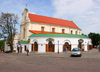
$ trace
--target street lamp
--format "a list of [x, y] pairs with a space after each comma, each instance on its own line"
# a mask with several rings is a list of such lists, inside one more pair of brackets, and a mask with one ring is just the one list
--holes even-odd
[[59, 39], [58, 41], [58, 55], [59, 53]]

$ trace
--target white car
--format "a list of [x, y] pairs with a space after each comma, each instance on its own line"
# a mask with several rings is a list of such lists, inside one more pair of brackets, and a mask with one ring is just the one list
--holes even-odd
[[71, 56], [77, 56], [81, 57], [82, 56], [80, 48], [73, 48], [71, 52]]

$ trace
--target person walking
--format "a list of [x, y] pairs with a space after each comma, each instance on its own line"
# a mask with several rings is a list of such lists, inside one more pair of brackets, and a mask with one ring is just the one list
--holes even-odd
[[19, 54], [19, 47], [17, 47], [17, 50]]
[[65, 52], [67, 52], [67, 46], [65, 49]]
[[26, 53], [27, 51], [27, 56], [29, 56], [29, 49], [27, 47]]

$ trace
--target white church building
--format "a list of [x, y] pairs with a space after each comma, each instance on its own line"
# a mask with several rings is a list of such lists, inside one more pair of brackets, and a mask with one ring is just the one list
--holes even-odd
[[[15, 36], [14, 43], [14, 49], [17, 53], [18, 51], [18, 50], [23, 53], [25, 53], [28, 48], [29, 52], [37, 52], [41, 53], [52, 52], [56, 53], [57, 52], [65, 52], [66, 49], [64, 48], [67, 48], [67, 51], [71, 51], [74, 48], [79, 47], [84, 51], [89, 51], [87, 50], [91, 49], [92, 45], [91, 43], [91, 39], [90, 39], [86, 36], [82, 35], [82, 32], [80, 28], [72, 21], [66, 20], [55, 18], [44, 16], [33, 14], [32, 14], [27, 11], [29, 10], [25, 8], [24, 12], [22, 14], [22, 22], [20, 26], [20, 34], [18, 34]], [[9, 50], [7, 44], [6, 45], [5, 51]], [[80, 47], [79, 41], [83, 41]], [[18, 42], [19, 41], [21, 42]]]

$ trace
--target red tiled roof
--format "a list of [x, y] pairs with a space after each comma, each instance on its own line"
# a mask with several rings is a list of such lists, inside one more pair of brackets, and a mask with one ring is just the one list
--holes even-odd
[[76, 28], [80, 29], [79, 28], [76, 24], [71, 21], [60, 19], [49, 17], [38, 15], [34, 14], [30, 14], [30, 12], [28, 15], [30, 19], [31, 22], [36, 22], [50, 24], [63, 26], [69, 27]]
[[29, 32], [36, 34], [65, 34], [63, 33], [53, 32], [43, 31], [39, 31], [33, 30], [29, 30]]

